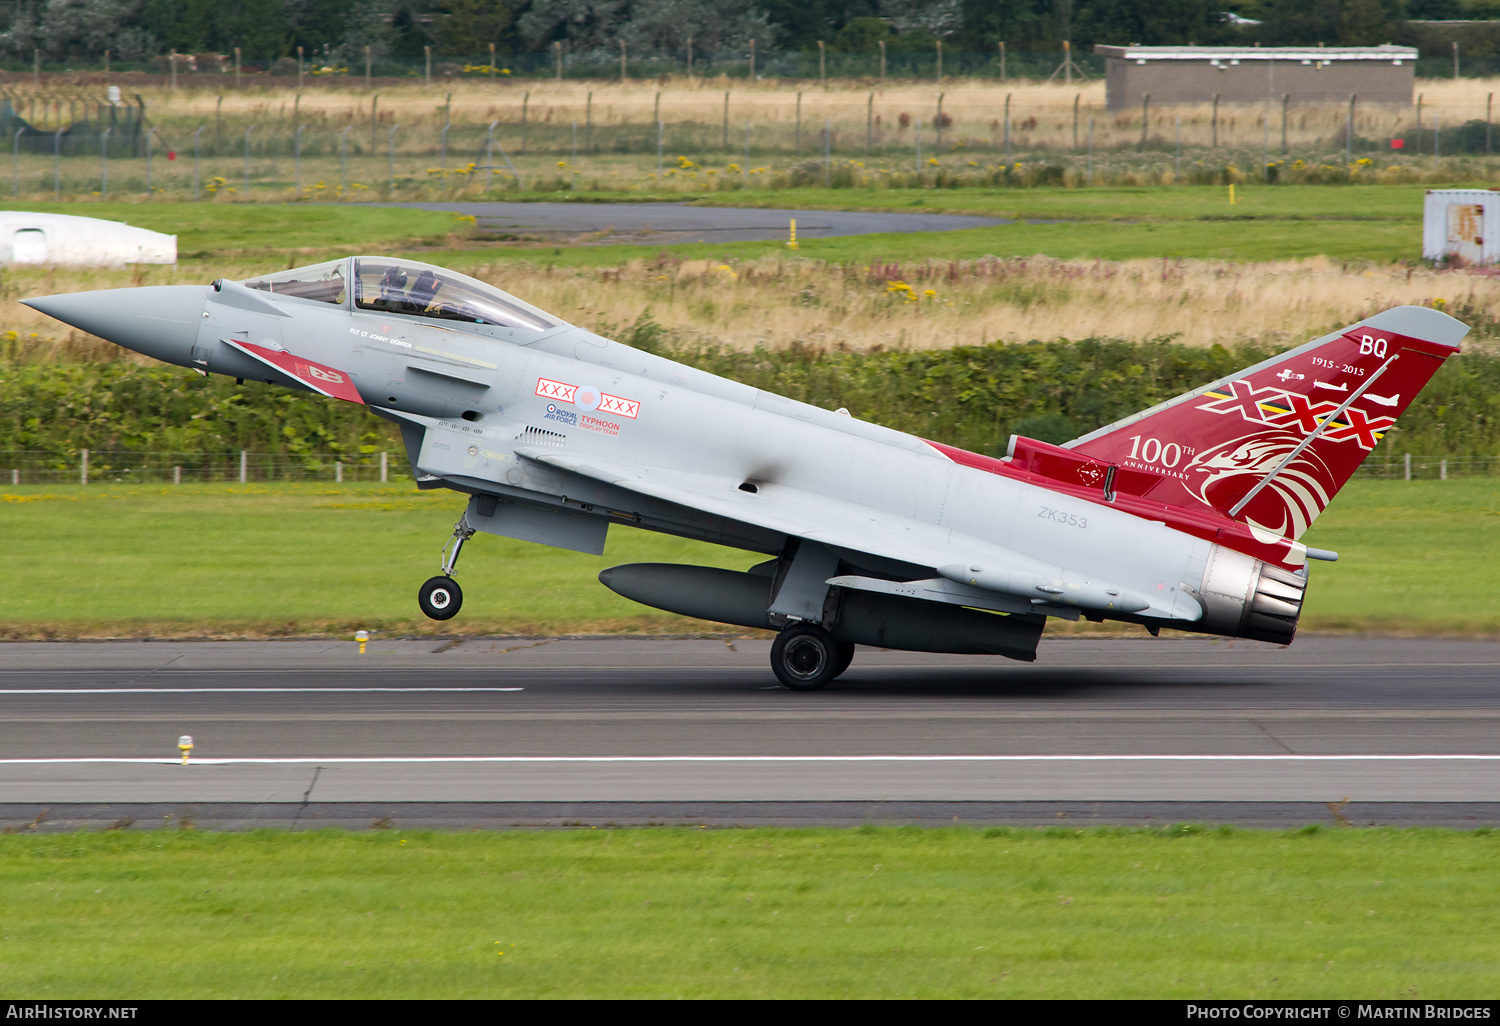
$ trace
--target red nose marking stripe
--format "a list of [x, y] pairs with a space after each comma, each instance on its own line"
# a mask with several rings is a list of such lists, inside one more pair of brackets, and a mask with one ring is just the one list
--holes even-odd
[[283, 351], [274, 350], [251, 343], [246, 343], [225, 339], [227, 344], [295, 379], [323, 395], [349, 402], [364, 404], [348, 373]]

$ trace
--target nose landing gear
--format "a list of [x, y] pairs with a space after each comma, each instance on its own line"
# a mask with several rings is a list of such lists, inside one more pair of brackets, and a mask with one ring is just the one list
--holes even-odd
[[443, 549], [442, 574], [431, 578], [424, 583], [419, 590], [418, 600], [421, 611], [429, 618], [440, 621], [449, 619], [458, 613], [462, 605], [463, 598], [461, 589], [452, 578], [460, 552], [465, 542], [475, 533], [475, 528], [469, 527], [465, 513], [455, 526], [453, 535]]

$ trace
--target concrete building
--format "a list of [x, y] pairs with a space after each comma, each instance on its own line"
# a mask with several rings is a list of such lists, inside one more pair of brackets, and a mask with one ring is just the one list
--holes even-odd
[[1113, 110], [1140, 106], [1147, 93], [1152, 105], [1211, 103], [1217, 93], [1220, 103], [1281, 103], [1284, 95], [1294, 104], [1347, 102], [1353, 93], [1361, 104], [1412, 104], [1416, 48], [1387, 45], [1375, 47], [1150, 47], [1098, 45], [1094, 51], [1106, 58], [1107, 106]]

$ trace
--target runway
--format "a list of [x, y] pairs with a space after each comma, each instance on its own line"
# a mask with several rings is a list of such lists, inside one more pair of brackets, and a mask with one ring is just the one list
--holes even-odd
[[543, 241], [570, 244], [669, 244], [691, 242], [727, 242], [788, 239], [789, 222], [795, 218], [799, 240], [863, 234], [928, 232], [1015, 224], [1012, 220], [976, 216], [901, 212], [872, 212], [689, 206], [683, 202], [627, 203], [552, 202], [548, 203], [457, 202], [370, 204], [455, 213], [475, 217], [479, 229], [499, 235], [524, 235]]
[[[1244, 642], [1168, 639], [1044, 640], [1037, 664], [861, 649], [850, 672], [822, 693], [792, 693], [778, 686], [767, 665], [768, 642], [667, 639], [375, 641], [363, 657], [353, 642], [0, 644], [0, 820], [13, 824], [49, 807], [53, 819], [169, 815], [187, 804], [241, 821], [290, 815], [352, 822], [398, 806], [402, 817], [447, 822], [461, 805], [481, 819], [563, 821], [566, 817], [645, 820], [849, 821], [871, 817], [1044, 821], [1056, 810], [1126, 822], [1207, 809], [1228, 820], [1363, 817], [1387, 821], [1495, 823], [1500, 787], [1500, 642], [1308, 637], [1285, 649]], [[183, 733], [195, 738], [192, 764], [178, 765], [175, 740]]]

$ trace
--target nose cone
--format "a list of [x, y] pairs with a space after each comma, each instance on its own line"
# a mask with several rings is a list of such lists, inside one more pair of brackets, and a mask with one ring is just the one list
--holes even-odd
[[22, 300], [27, 305], [47, 315], [111, 342], [166, 362], [183, 365], [190, 365], [192, 348], [197, 339], [205, 303], [210, 286], [141, 287], [56, 295]]

